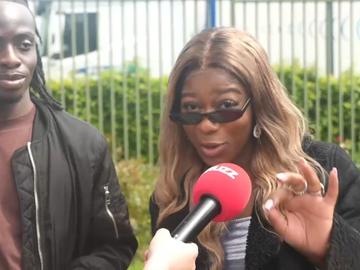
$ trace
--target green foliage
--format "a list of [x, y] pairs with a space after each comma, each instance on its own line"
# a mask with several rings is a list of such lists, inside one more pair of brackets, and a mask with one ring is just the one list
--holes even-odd
[[156, 161], [157, 153], [157, 146], [160, 122], [160, 105], [162, 93], [166, 88], [167, 78], [154, 79], [149, 77], [147, 71], [139, 69], [129, 73], [124, 73], [107, 71], [102, 73], [99, 78], [76, 77], [76, 80], [66, 79], [62, 82], [56, 81], [51, 81], [47, 84], [52, 91], [52, 95], [61, 102], [68, 112], [84, 120], [89, 122], [101, 130], [108, 140], [109, 145], [116, 144], [116, 149], [117, 159], [125, 158], [144, 158], [149, 161], [150, 155], [150, 144], [153, 150], [152, 162]]
[[[132, 65], [126, 72], [112, 71], [103, 72], [98, 78], [77, 77], [76, 80], [66, 79], [62, 84], [56, 80], [48, 83], [55, 97], [63, 103], [67, 111], [82, 119], [90, 122], [101, 130], [105, 135], [112, 149], [116, 151], [116, 159], [141, 158], [153, 164], [157, 161], [157, 146], [159, 130], [162, 98], [166, 90], [167, 78], [150, 78], [148, 71]], [[353, 159], [360, 164], [360, 114], [356, 112], [360, 106], [360, 75], [352, 76], [350, 72], [341, 73], [340, 79], [333, 77], [318, 76], [314, 67], [303, 69], [298, 63], [291, 66], [274, 67], [293, 100], [302, 110], [309, 120], [309, 126], [314, 132], [317, 139], [338, 143], [351, 153], [355, 146]], [[340, 119], [343, 119], [343, 137], [340, 131]], [[342, 118], [340, 118], [340, 107], [342, 111]], [[352, 120], [355, 124], [351, 125]]]
[[130, 269], [142, 269], [142, 266], [144, 253], [149, 244], [151, 237], [150, 226], [150, 217], [148, 211], [149, 199], [154, 188], [154, 184], [159, 174], [159, 169], [155, 166], [146, 164], [145, 162], [138, 160], [131, 160], [127, 161], [122, 161], [118, 163], [116, 167], [122, 189], [127, 200], [129, 209], [130, 219], [132, 225], [139, 243], [139, 247], [135, 258]]
[[136, 258], [132, 261], [132, 262], [128, 269], [129, 270], [143, 270], [144, 264], [142, 261]]
[[[360, 114], [355, 112], [360, 109], [360, 75], [351, 75], [350, 71], [342, 73], [339, 79], [332, 76], [318, 76], [314, 67], [305, 69], [301, 68], [297, 63], [294, 66], [280, 67], [275, 68], [285, 87], [289, 90], [289, 94], [294, 101], [307, 117], [310, 129], [313, 131], [317, 139], [337, 143], [347, 150], [350, 154], [354, 145], [356, 154], [353, 157], [356, 162], [360, 164], [360, 154], [357, 153], [360, 151]], [[343, 135], [341, 136], [340, 118], [342, 120]], [[342, 110], [342, 117], [340, 117], [340, 107]], [[352, 128], [354, 133], [352, 138]], [[351, 124], [353, 120], [354, 125]]]

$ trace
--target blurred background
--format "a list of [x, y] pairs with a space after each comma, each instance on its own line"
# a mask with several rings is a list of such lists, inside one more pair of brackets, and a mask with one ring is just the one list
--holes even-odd
[[192, 36], [207, 27], [222, 26], [234, 26], [255, 36], [264, 47], [274, 68], [293, 99], [307, 117], [313, 136], [317, 139], [339, 144], [345, 149], [356, 163], [360, 163], [360, 0], [173, 0], [30, 0], [42, 40], [41, 52], [48, 86], [54, 95], [70, 113], [96, 126], [107, 137], [122, 186], [128, 200], [131, 219], [140, 243], [139, 251], [130, 269], [142, 269], [143, 253], [150, 239], [150, 226], [147, 208], [149, 197], [158, 174], [157, 159], [157, 146], [161, 114], [168, 75], [181, 49]]

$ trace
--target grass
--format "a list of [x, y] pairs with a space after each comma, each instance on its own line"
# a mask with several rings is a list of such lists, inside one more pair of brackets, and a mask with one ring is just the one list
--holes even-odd
[[139, 244], [138, 249], [132, 263], [131, 264], [128, 269], [131, 270], [143, 270], [143, 257], [152, 237], [151, 232], [150, 217], [148, 209], [149, 203], [149, 199], [153, 191], [155, 182], [159, 174], [159, 170], [157, 166], [150, 165], [140, 160], [130, 160], [119, 162], [116, 167], [121, 187], [127, 201], [129, 210], [130, 220]]
[[144, 267], [143, 261], [137, 258], [136, 259], [135, 258], [129, 267], [128, 270], [143, 270], [143, 265]]

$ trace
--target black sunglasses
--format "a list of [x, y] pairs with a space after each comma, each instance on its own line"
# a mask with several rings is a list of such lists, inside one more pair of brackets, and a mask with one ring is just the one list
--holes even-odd
[[217, 110], [210, 112], [201, 113], [201, 112], [176, 113], [170, 113], [170, 119], [175, 122], [178, 122], [184, 125], [190, 125], [199, 124], [206, 116], [212, 123], [225, 123], [237, 120], [243, 115], [247, 108], [250, 103], [250, 99], [249, 97], [241, 109], [227, 109]]

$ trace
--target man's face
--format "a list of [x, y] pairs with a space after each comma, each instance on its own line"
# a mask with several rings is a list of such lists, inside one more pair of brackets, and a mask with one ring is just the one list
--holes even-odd
[[28, 9], [23, 5], [14, 2], [6, 1], [0, 1], [0, 104], [9, 104], [19, 102], [27, 93], [37, 63], [35, 23], [32, 15]]

